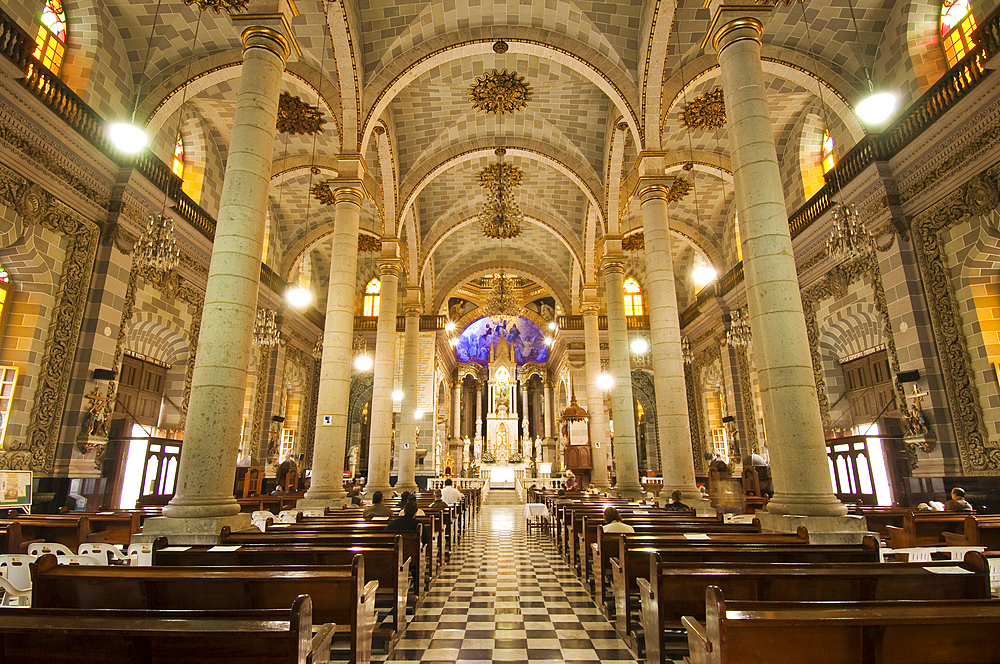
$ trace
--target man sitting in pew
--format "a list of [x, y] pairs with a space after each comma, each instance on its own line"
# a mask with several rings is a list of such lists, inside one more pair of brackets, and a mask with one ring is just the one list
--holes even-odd
[[365, 521], [371, 521], [376, 518], [391, 518], [393, 514], [392, 510], [383, 503], [383, 493], [377, 490], [372, 497], [372, 504], [364, 510], [363, 517]]
[[435, 498], [430, 505], [431, 508], [444, 508], [448, 507], [448, 503], [445, 502], [442, 498], [442, 493], [441, 489], [435, 489], [434, 494]]
[[608, 533], [635, 533], [634, 527], [623, 522], [619, 512], [616, 508], [610, 507], [604, 511], [604, 519], [603, 532]]
[[671, 502], [663, 506], [666, 511], [687, 511], [691, 508], [682, 502], [682, 492], [679, 490], [674, 490], [671, 495]]
[[963, 488], [956, 487], [951, 490], [950, 498], [945, 505], [944, 511], [955, 512], [974, 512], [972, 505], [965, 500], [965, 493]]
[[[411, 499], [404, 507], [402, 514], [389, 522], [384, 529], [388, 532], [416, 532], [421, 530], [421, 525], [416, 517], [419, 510], [416, 501]], [[429, 530], [425, 527], [422, 532], [421, 540], [423, 544], [429, 544], [431, 540]]]

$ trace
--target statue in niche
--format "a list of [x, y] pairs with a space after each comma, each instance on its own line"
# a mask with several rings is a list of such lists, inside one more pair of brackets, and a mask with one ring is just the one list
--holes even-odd
[[89, 402], [86, 413], [84, 415], [81, 425], [81, 435], [84, 437], [100, 437], [107, 436], [107, 413], [105, 409], [106, 402], [106, 398], [99, 387], [95, 387], [91, 392], [85, 395]]

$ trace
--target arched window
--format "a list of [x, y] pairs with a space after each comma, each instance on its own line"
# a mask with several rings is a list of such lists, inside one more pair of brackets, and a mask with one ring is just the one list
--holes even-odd
[[66, 40], [66, 16], [61, 0], [47, 0], [42, 11], [39, 27], [36, 36], [36, 49], [32, 55], [54, 74], [58, 75], [65, 56]]
[[644, 314], [640, 284], [632, 277], [628, 277], [625, 281], [623, 285], [625, 305], [625, 316], [640, 316]]
[[173, 152], [172, 169], [173, 173], [180, 178], [183, 178], [185, 166], [185, 160], [183, 138], [178, 134], [175, 143]]
[[971, 36], [976, 29], [977, 25], [968, 0], [944, 0], [941, 9], [941, 41], [950, 67], [954, 66], [975, 46]]
[[823, 173], [825, 174], [831, 171], [835, 167], [834, 146], [834, 142], [828, 129], [824, 131], [822, 146], [822, 163]]
[[363, 316], [368, 317], [377, 317], [379, 314], [379, 299], [381, 286], [379, 278], [374, 278], [366, 285], [363, 306]]

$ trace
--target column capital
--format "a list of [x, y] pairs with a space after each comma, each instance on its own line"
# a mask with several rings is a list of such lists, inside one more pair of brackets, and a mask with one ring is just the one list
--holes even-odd
[[665, 201], [669, 201], [671, 188], [675, 179], [673, 178], [640, 178], [637, 182], [634, 190], [632, 194], [640, 199], [641, 203], [645, 203], [651, 200], [661, 199]]
[[607, 276], [608, 274], [619, 273], [624, 275], [626, 258], [623, 254], [611, 254], [603, 256], [600, 268], [603, 275]]
[[760, 44], [765, 22], [772, 12], [773, 7], [765, 5], [732, 5], [724, 4], [719, 0], [712, 0], [705, 5], [713, 10], [713, 19], [703, 40], [702, 47], [706, 48], [710, 40], [718, 54], [726, 47], [738, 41], [752, 38]]
[[403, 309], [405, 317], [416, 316], [422, 315], [422, 289], [414, 287], [407, 287], [406, 294], [406, 298]]
[[[302, 52], [291, 28], [291, 19], [299, 15], [298, 11], [293, 0], [252, 0], [249, 4], [247, 13], [231, 13], [230, 18], [236, 28], [244, 26], [241, 37], [245, 51], [251, 48], [264, 48], [276, 54], [285, 62], [292, 57], [301, 57]], [[203, 0], [195, 0], [204, 9], [210, 5]]]
[[592, 315], [595, 316], [599, 314], [600, 309], [600, 305], [598, 301], [594, 300], [595, 301], [586, 301], [582, 303], [580, 309], [581, 315], [586, 316]]
[[377, 262], [380, 278], [389, 277], [399, 278], [403, 268], [402, 261], [393, 257], [392, 259], [379, 259]]

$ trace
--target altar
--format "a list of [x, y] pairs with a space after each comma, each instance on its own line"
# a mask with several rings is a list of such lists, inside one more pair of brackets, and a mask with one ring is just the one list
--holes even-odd
[[522, 482], [526, 476], [527, 463], [523, 462], [514, 464], [482, 464], [480, 468], [480, 477], [487, 481], [490, 488], [493, 489], [515, 488], [515, 480], [519, 478]]

